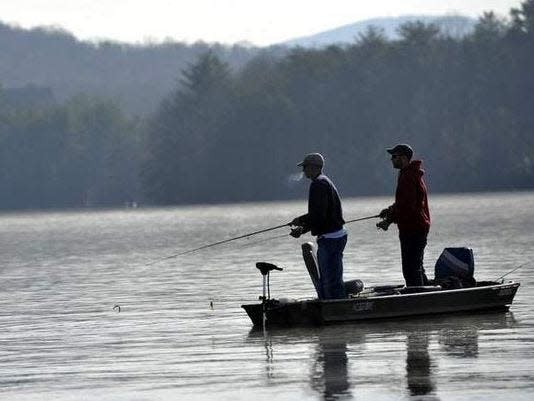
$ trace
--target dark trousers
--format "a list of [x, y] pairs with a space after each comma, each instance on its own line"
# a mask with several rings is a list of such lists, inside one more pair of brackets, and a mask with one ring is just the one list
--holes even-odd
[[424, 250], [427, 243], [427, 233], [399, 233], [401, 249], [402, 269], [404, 278], [407, 286], [419, 286], [428, 285], [428, 281], [423, 266]]
[[317, 241], [318, 247], [317, 256], [320, 274], [319, 295], [319, 299], [341, 299], [346, 297], [343, 279], [343, 262], [342, 264], [343, 253], [347, 240], [347, 235], [342, 237], [333, 239], [327, 238], [322, 238]]

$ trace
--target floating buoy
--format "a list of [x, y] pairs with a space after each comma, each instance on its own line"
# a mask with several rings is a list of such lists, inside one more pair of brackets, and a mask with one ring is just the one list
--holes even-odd
[[113, 308], [113, 310], [117, 309], [119, 313], [121, 310], [121, 309], [119, 305], [115, 305]]

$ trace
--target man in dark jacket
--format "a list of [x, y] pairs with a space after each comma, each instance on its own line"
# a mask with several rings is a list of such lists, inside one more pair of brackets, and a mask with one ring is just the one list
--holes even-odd
[[428, 204], [427, 188], [423, 179], [424, 172], [421, 168], [422, 162], [418, 160], [412, 160], [413, 150], [409, 145], [400, 144], [386, 151], [391, 154], [392, 165], [396, 169], [400, 169], [395, 196], [395, 203], [389, 207], [381, 211], [380, 216], [383, 220], [376, 225], [380, 229], [387, 230], [390, 224], [394, 223], [398, 225], [401, 249], [402, 269], [407, 286], [419, 286], [429, 284], [423, 266], [424, 251], [431, 222]]
[[307, 154], [304, 159], [298, 166], [302, 166], [305, 176], [311, 180], [308, 202], [308, 213], [293, 220], [290, 225], [297, 226], [291, 230], [291, 235], [296, 238], [309, 231], [317, 238], [318, 249], [317, 256], [319, 266], [320, 278], [318, 293], [320, 299], [340, 299], [346, 297], [343, 279], [343, 251], [347, 241], [347, 234], [343, 227], [344, 223], [340, 198], [336, 188], [330, 179], [321, 172], [324, 165], [324, 157], [318, 153]]

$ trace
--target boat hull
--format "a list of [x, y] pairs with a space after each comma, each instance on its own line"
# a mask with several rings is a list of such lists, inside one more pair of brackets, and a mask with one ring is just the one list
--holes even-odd
[[348, 299], [336, 300], [309, 300], [282, 302], [275, 300], [270, 300], [265, 303], [242, 305], [255, 326], [263, 326], [263, 308], [265, 307], [266, 326], [287, 326], [320, 325], [341, 323], [375, 319], [385, 319], [423, 315], [494, 310], [507, 310], [512, 303], [520, 283], [513, 282], [503, 283], [493, 283], [489, 282], [476, 287], [450, 290], [444, 290], [406, 294], [394, 293], [383, 295], [361, 296]]

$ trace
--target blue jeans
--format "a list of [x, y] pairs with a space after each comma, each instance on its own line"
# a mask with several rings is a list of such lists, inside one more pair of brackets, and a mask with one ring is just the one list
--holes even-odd
[[342, 264], [343, 253], [347, 240], [347, 235], [339, 238], [322, 238], [317, 240], [318, 247], [317, 256], [320, 274], [319, 293], [319, 299], [341, 299], [346, 297], [343, 279], [343, 262]]

